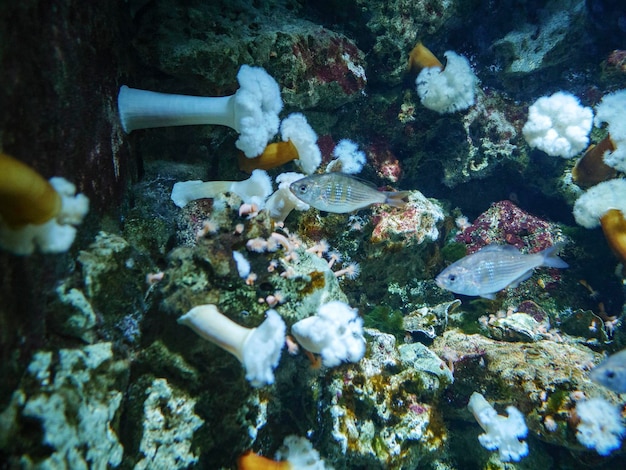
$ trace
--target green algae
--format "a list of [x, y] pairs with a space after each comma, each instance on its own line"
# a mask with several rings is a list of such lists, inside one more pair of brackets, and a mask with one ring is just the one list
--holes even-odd
[[394, 335], [398, 340], [404, 337], [405, 333], [403, 325], [403, 316], [401, 312], [385, 306], [378, 306], [364, 314], [364, 326], [370, 328], [375, 328], [383, 332]]

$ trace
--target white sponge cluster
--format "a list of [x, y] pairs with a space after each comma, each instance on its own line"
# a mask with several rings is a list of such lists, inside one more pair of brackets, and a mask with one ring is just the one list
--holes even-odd
[[435, 111], [441, 114], [454, 112], [466, 109], [473, 105], [475, 101], [475, 90], [478, 80], [471, 68], [468, 59], [452, 51], [448, 51], [443, 54], [447, 60], [444, 70], [439, 67], [430, 67], [422, 69], [416, 80], [417, 92], [423, 105], [427, 108]]
[[528, 430], [522, 413], [514, 407], [510, 406], [506, 408], [509, 417], [500, 416], [497, 412], [486, 400], [480, 393], [474, 392], [471, 396], [468, 405], [468, 407], [485, 433], [478, 436], [479, 441], [483, 446], [489, 450], [498, 450], [500, 459], [504, 462], [512, 461], [518, 461], [524, 456], [528, 454], [528, 446], [526, 442], [521, 440], [527, 435]]
[[579, 442], [585, 446], [594, 449], [601, 455], [605, 456], [610, 454], [614, 450], [620, 447], [621, 443], [621, 438], [626, 431], [622, 425], [620, 413], [618, 409], [605, 399], [598, 397], [578, 402], [575, 410], [580, 422], [577, 428], [576, 436]]
[[534, 104], [530, 106], [528, 120], [522, 130], [525, 139], [530, 146], [538, 148], [551, 156], [559, 156], [565, 158], [570, 158], [576, 155], [587, 147], [589, 141], [588, 136], [593, 124], [593, 113], [591, 108], [583, 107], [575, 96], [564, 92], [557, 92], [552, 95], [539, 98]]
[[357, 311], [341, 301], [332, 301], [320, 307], [316, 315], [301, 320], [292, 326], [292, 332], [299, 344], [308, 351], [321, 355], [323, 364], [328, 367], [334, 367], [344, 361], [349, 362], [358, 362], [363, 356], [365, 352], [365, 340], [362, 334], [362, 320], [358, 315]]

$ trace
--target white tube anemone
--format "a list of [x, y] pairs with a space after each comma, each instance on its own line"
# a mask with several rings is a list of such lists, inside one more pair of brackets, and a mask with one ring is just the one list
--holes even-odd
[[123, 85], [120, 89], [118, 96], [118, 106], [122, 126], [125, 132], [129, 133], [137, 129], [173, 126], [208, 124], [228, 126], [238, 131], [238, 126], [234, 116], [234, 95], [222, 97], [204, 97], [163, 93], [133, 88]]
[[121, 87], [118, 96], [118, 109], [122, 126], [125, 132], [129, 133], [133, 130], [158, 127], [207, 124], [228, 126], [237, 131], [241, 135], [235, 144], [249, 159], [262, 153], [268, 142], [278, 131], [279, 123], [278, 115], [283, 105], [278, 84], [263, 68], [242, 65], [237, 76], [240, 87], [235, 94], [223, 97], [202, 97], [161, 93], [131, 88], [125, 85]]
[[293, 195], [289, 188], [291, 183], [305, 177], [305, 174], [291, 172], [281, 174], [276, 177], [276, 181], [279, 185], [278, 190], [273, 193], [266, 201], [266, 207], [270, 216], [274, 221], [283, 222], [293, 209], [303, 211], [308, 210], [310, 206]]
[[260, 208], [264, 207], [265, 201], [272, 192], [272, 186], [270, 176], [263, 170], [254, 170], [251, 176], [247, 180], [239, 181], [214, 181], [204, 182], [200, 180], [194, 180], [175, 183], [172, 191], [171, 198], [174, 203], [181, 208], [191, 201], [204, 198], [215, 198], [227, 192], [232, 192], [238, 195], [242, 199], [244, 203], [255, 203]]
[[273, 370], [278, 364], [285, 339], [286, 326], [278, 313], [274, 310], [268, 310], [266, 320], [257, 328], [246, 328], [234, 322], [220, 312], [215, 305], [209, 304], [195, 307], [178, 319], [178, 323], [189, 327], [200, 336], [232, 354], [241, 362], [246, 371], [246, 378], [255, 388], [274, 382]]
[[323, 364], [328, 367], [338, 366], [342, 362], [358, 362], [364, 356], [366, 345], [362, 333], [362, 320], [359, 316], [357, 311], [341, 301], [332, 301], [319, 307], [317, 314], [294, 323], [291, 330], [293, 335], [301, 346], [312, 353], [321, 355]]

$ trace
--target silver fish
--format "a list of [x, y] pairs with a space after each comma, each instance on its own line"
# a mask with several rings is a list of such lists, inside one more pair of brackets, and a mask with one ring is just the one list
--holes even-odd
[[349, 213], [369, 206], [373, 204], [386, 204], [396, 207], [402, 207], [406, 203], [402, 199], [407, 197], [409, 193], [405, 191], [394, 192], [380, 191], [354, 177], [338, 172], [311, 175], [291, 183], [290, 190], [297, 198], [319, 210], [335, 213]]
[[479, 296], [490, 299], [495, 298], [495, 293], [507, 287], [516, 287], [521, 282], [527, 279], [532, 275], [534, 268], [542, 266], [558, 268], [568, 268], [567, 264], [556, 255], [561, 246], [557, 244], [538, 253], [532, 254], [522, 254], [516, 247], [509, 245], [488, 245], [476, 252], [457, 261], [442, 271], [435, 279], [438, 286], [458, 294], [473, 296]]
[[591, 380], [617, 393], [626, 393], [626, 350], [623, 350], [610, 356], [597, 366], [591, 370], [590, 375]]

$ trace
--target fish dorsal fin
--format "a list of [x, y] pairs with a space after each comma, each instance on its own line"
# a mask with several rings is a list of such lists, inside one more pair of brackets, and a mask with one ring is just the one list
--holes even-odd
[[352, 174], [345, 173], [341, 172], [330, 172], [328, 173], [323, 173], [322, 175], [330, 174], [331, 175], [334, 173], [363, 184], [370, 187], [375, 190], [381, 192], [394, 194], [398, 192], [401, 192], [405, 195], [402, 197], [407, 197], [412, 191], [399, 191], [394, 190], [388, 191], [382, 191], [372, 182], [361, 178]]
[[333, 175], [331, 174], [335, 173], [344, 177], [355, 181], [370, 187], [373, 189], [378, 190], [378, 189], [373, 182], [366, 180], [351, 174], [340, 172], [330, 172], [326, 174], [328, 174]]
[[608, 363], [612, 364], [617, 362], [618, 363], [622, 364], [626, 359], [626, 349], [624, 349], [610, 356], [603, 361], [600, 365], [605, 364], [603, 363]]

